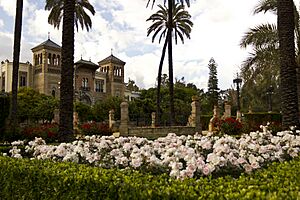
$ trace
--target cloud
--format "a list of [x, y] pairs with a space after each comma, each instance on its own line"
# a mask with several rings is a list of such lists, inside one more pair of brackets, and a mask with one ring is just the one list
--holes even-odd
[[[185, 39], [185, 44], [173, 45], [174, 77], [180, 78], [184, 75], [186, 82], [192, 82], [200, 88], [206, 88], [208, 79], [208, 61], [213, 56], [218, 66], [218, 72], [219, 86], [222, 90], [231, 87], [232, 81], [242, 62], [247, 56], [247, 50], [241, 49], [239, 45], [242, 36], [249, 28], [261, 23], [269, 21], [276, 23], [276, 16], [269, 14], [252, 15], [252, 10], [259, 0], [250, 1], [242, 0], [233, 0], [229, 1], [219, 0], [199, 0], [191, 2], [191, 7], [186, 9], [190, 12], [194, 24], [191, 35], [191, 40]], [[147, 0], [105, 0], [101, 1], [89, 0], [96, 9], [96, 14], [92, 18], [93, 27], [91, 31], [81, 30], [75, 33], [75, 62], [82, 57], [96, 63], [110, 55], [112, 48], [114, 55], [126, 62], [125, 69], [125, 80], [127, 81], [129, 77], [136, 81], [137, 85], [143, 88], [147, 88], [155, 86], [162, 45], [156, 41], [152, 43], [151, 38], [146, 35], [147, 29], [151, 23], [145, 21], [151, 14], [157, 11], [157, 4], [164, 1], [157, 1], [153, 9], [146, 7]], [[24, 10], [22, 44], [22, 52], [21, 57], [24, 61], [32, 59], [31, 48], [46, 40], [49, 31], [52, 40], [61, 45], [61, 30], [54, 29], [47, 21], [49, 11], [45, 11], [42, 3], [24, 0]], [[1, 59], [10, 58], [12, 53], [12, 40], [13, 32], [8, 33], [1, 31], [7, 24], [0, 20], [0, 41]], [[15, 1], [0, 0], [0, 7], [8, 16], [15, 17]], [[163, 72], [168, 74], [167, 53], [166, 55]], [[0, 13], [0, 17], [5, 13]]]

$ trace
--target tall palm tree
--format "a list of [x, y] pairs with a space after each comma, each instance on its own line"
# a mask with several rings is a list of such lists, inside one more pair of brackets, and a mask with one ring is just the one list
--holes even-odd
[[[261, 85], [261, 83], [265, 83], [267, 85], [273, 85], [275, 89], [275, 95], [279, 95], [279, 76], [280, 72], [279, 51], [279, 40], [278, 35], [277, 24], [262, 24], [252, 28], [246, 32], [241, 41], [240, 46], [243, 48], [250, 46], [254, 47], [254, 52], [245, 60], [242, 66], [242, 75], [245, 81], [243, 88], [246, 93], [250, 93], [253, 88], [254, 81], [258, 87], [266, 87]], [[254, 14], [262, 12], [271, 12], [277, 15], [277, 0], [261, 0], [254, 10]], [[295, 5], [293, 5], [295, 22], [296, 60], [299, 65], [300, 62], [300, 42], [299, 13]], [[298, 92], [300, 95], [300, 73], [299, 75], [300, 70], [297, 70]], [[254, 102], [260, 99], [259, 97], [254, 95], [252, 99]], [[298, 94], [298, 103], [300, 103], [300, 96]], [[269, 81], [267, 82], [265, 81], [266, 77]], [[261, 92], [258, 92], [259, 96], [261, 96]]]
[[91, 27], [92, 23], [90, 18], [85, 9], [89, 10], [94, 16], [95, 11], [92, 5], [90, 5], [88, 0], [46, 0], [46, 4], [45, 9], [51, 11], [48, 18], [48, 22], [58, 29], [60, 24], [62, 18], [63, 18], [62, 41], [62, 59], [61, 74], [60, 97], [60, 112], [59, 129], [60, 141], [68, 141], [72, 139], [73, 135], [73, 97], [74, 89], [73, 85], [74, 69], [74, 24], [78, 30], [78, 21], [80, 24], [83, 30], [84, 26], [89, 31]]
[[23, 4], [23, 0], [17, 0], [16, 7], [15, 25], [14, 34], [14, 40], [13, 61], [13, 70], [12, 91], [12, 101], [10, 114], [10, 119], [11, 127], [13, 128], [13, 132], [15, 132], [17, 125], [18, 127], [17, 112], [17, 98], [18, 82], [19, 66], [20, 50], [21, 42], [22, 22]]
[[296, 65], [295, 54], [294, 29], [295, 28], [294, 11], [294, 5], [293, 0], [277, 0], [277, 14], [278, 16], [277, 21], [279, 41], [280, 69], [281, 86], [282, 104], [282, 123], [284, 128], [288, 128], [290, 126], [299, 125], [299, 112], [298, 108], [297, 87]]
[[[177, 2], [180, 2], [183, 6], [184, 2], [185, 2], [189, 8], [190, 4], [190, 1], [188, 0], [177, 0]], [[147, 6], [148, 8], [150, 1], [152, 1], [152, 9], [154, 5], [156, 0], [148, 0], [146, 8]], [[166, 0], [164, 0], [164, 5], [166, 2]], [[172, 1], [175, 3], [175, 0]]]
[[184, 42], [184, 36], [190, 39], [191, 28], [194, 24], [190, 21], [191, 15], [185, 10], [183, 5], [179, 4], [174, 4], [171, 10], [172, 17], [170, 17], [170, 11], [166, 6], [158, 5], [160, 9], [154, 14], [149, 17], [146, 21], [151, 21], [154, 23], [147, 29], [147, 37], [153, 32], [152, 41], [153, 42], [160, 32], [159, 40], [159, 44], [165, 36], [165, 40], [160, 61], [158, 73], [157, 99], [157, 106], [156, 110], [157, 114], [157, 123], [160, 119], [160, 94], [161, 80], [162, 68], [166, 50], [167, 45], [168, 46], [169, 76], [170, 103], [170, 121], [172, 125], [174, 117], [174, 105], [173, 98], [174, 94], [173, 83], [173, 70], [172, 47], [172, 33], [173, 31], [176, 45], [179, 37], [183, 44]]

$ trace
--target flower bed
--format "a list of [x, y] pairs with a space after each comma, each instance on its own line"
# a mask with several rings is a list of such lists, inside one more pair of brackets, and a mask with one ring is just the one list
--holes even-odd
[[[272, 162], [277, 161], [281, 162], [298, 156], [300, 151], [300, 131], [283, 131], [273, 135], [264, 127], [262, 132], [253, 132], [248, 135], [242, 135], [239, 139], [226, 135], [221, 137], [211, 135], [177, 136], [171, 132], [167, 137], [161, 138], [151, 141], [144, 138], [130, 137], [124, 137], [116, 138], [112, 136], [105, 136], [101, 137], [93, 136], [86, 136], [84, 140], [79, 140], [72, 143], [62, 143], [58, 146], [48, 145], [41, 138], [37, 138], [33, 141], [29, 142], [25, 148], [26, 154], [30, 154], [34, 158], [43, 160], [48, 159], [59, 161], [68, 161], [78, 163], [84, 163], [105, 168], [128, 168], [155, 173], [167, 173], [172, 177], [181, 179], [213, 175], [219, 176], [229, 174], [234, 176], [244, 172], [249, 173], [266, 165]], [[20, 158], [22, 153], [17, 147], [19, 145], [17, 141], [10, 152], [10, 156]]]

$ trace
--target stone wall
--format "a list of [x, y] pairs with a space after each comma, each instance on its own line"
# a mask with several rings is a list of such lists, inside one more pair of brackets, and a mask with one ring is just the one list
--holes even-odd
[[132, 127], [128, 129], [128, 136], [144, 137], [150, 139], [155, 139], [159, 137], [163, 137], [168, 135], [170, 133], [176, 133], [176, 135], [193, 135], [196, 133], [195, 128], [196, 127], [189, 127], [177, 126], [174, 126], [170, 127], [158, 127], [154, 128], [150, 127]]

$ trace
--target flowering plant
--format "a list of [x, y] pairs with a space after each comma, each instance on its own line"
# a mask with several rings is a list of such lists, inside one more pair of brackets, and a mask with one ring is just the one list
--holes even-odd
[[221, 121], [220, 124], [220, 129], [222, 133], [230, 135], [235, 135], [240, 134], [243, 126], [242, 127], [242, 123], [237, 120], [233, 118], [229, 117], [230, 118], [226, 118], [226, 119]]
[[89, 122], [81, 124], [79, 127], [80, 130], [83, 135], [100, 135], [107, 136], [112, 134], [112, 130], [109, 127], [107, 123], [99, 123], [92, 121], [94, 122]]
[[[279, 132], [273, 136], [266, 126], [262, 126], [262, 132], [252, 132], [249, 134], [242, 134], [240, 138], [233, 137], [229, 135], [216, 136], [211, 133], [207, 135], [198, 135], [178, 136], [173, 133], [169, 133], [166, 137], [162, 137], [155, 140], [149, 140], [145, 138], [135, 137], [122, 137], [116, 138], [113, 136], [87, 136], [82, 140], [77, 140], [71, 143], [62, 143], [58, 145], [48, 145], [40, 138], [30, 141], [25, 148], [25, 152], [33, 159], [49, 159], [57, 161], [65, 161], [88, 164], [104, 168], [132, 169], [154, 173], [167, 173], [172, 177], [180, 179], [212, 175], [237, 175], [242, 172], [248, 173], [261, 168], [271, 162], [287, 160], [299, 156], [300, 150], [300, 130], [286, 131]], [[9, 156], [18, 158], [22, 158], [23, 153], [19, 150], [17, 145], [21, 142], [15, 142], [13, 149], [9, 152]]]
[[53, 123], [51, 124], [41, 124], [33, 126], [29, 126], [25, 127], [21, 130], [21, 134], [24, 139], [27, 139], [32, 140], [36, 137], [40, 137], [44, 139], [48, 142], [53, 142], [57, 139], [58, 133], [58, 124]]

